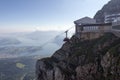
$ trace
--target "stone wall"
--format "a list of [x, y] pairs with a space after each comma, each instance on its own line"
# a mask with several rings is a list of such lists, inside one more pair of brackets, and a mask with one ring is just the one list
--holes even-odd
[[83, 40], [89, 40], [98, 38], [102, 36], [104, 34], [100, 32], [84, 32], [80, 34], [82, 35], [78, 36]]

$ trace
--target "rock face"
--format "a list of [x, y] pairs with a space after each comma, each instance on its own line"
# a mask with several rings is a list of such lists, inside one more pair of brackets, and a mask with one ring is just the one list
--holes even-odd
[[37, 80], [120, 80], [120, 38], [119, 38], [115, 36], [111, 33], [107, 33], [103, 36], [97, 39], [91, 40], [86, 40], [82, 41], [78, 39], [74, 36], [70, 39], [70, 42], [66, 42], [62, 47], [62, 48], [55, 52], [51, 57], [42, 59], [37, 61], [36, 66], [36, 74]]
[[97, 22], [100, 23], [104, 22], [104, 15], [107, 14], [111, 14], [120, 13], [120, 0], [112, 0], [107, 3], [109, 4], [104, 5], [102, 9], [98, 11], [94, 17], [94, 20], [95, 18]]

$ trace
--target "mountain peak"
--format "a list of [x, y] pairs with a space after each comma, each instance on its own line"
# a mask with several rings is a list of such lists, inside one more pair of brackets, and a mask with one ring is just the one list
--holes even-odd
[[102, 9], [97, 12], [94, 17], [94, 20], [95, 18], [98, 23], [103, 23], [104, 21], [105, 14], [113, 14], [120, 13], [120, 1], [118, 0], [112, 0], [108, 2], [108, 3], [104, 5]]

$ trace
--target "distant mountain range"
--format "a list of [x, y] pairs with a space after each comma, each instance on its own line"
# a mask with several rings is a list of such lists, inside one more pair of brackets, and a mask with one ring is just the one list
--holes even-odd
[[20, 44], [20, 41], [14, 38], [7, 38], [1, 37], [0, 40], [0, 45], [4, 45], [2, 46], [6, 45], [10, 45], [14, 44], [15, 45]]
[[60, 34], [62, 32], [48, 31], [34, 31], [36, 32], [22, 33], [15, 33], [3, 35], [0, 35], [0, 58], [11, 58], [23, 56], [39, 55], [45, 56], [48, 55], [46, 56], [50, 55], [49, 56], [63, 44], [63, 41], [62, 41], [64, 37], [63, 35], [59, 36], [56, 37], [56, 35]]

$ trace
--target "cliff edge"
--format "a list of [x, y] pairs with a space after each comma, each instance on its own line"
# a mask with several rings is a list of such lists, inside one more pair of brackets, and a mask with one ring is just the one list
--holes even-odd
[[70, 42], [66, 42], [63, 46], [50, 57], [41, 59], [37, 61], [36, 66], [36, 74], [37, 80], [120, 80], [120, 38], [119, 38], [115, 36], [111, 33], [105, 33], [103, 36], [97, 39], [90, 40], [86, 40], [82, 41], [74, 36], [70, 39]]

